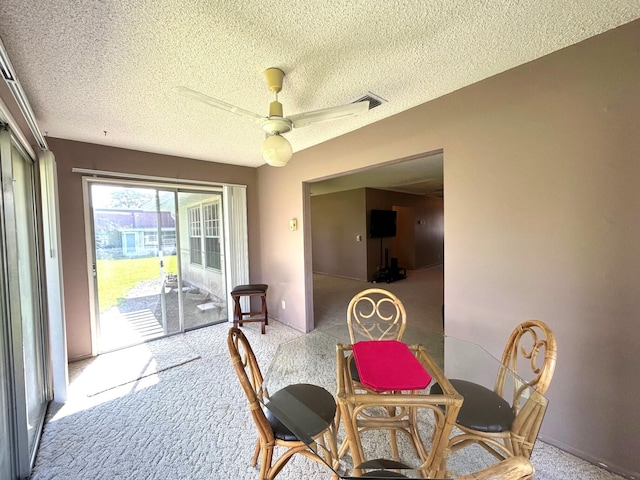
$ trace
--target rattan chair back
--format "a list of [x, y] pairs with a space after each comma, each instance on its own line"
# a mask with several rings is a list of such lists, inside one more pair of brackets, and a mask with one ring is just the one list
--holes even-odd
[[455, 478], [457, 480], [528, 480], [534, 478], [535, 469], [528, 459], [522, 456], [518, 456], [509, 458], [489, 467], [487, 467], [477, 472]]
[[230, 328], [227, 340], [228, 349], [231, 357], [231, 362], [249, 403], [250, 410], [254, 421], [258, 429], [260, 442], [269, 443], [274, 441], [274, 433], [265, 415], [260, 401], [263, 397], [263, 377], [254, 353], [249, 342], [241, 330], [237, 328]]
[[551, 382], [555, 369], [557, 357], [557, 342], [554, 334], [547, 324], [539, 320], [528, 320], [519, 324], [512, 332], [507, 342], [502, 356], [501, 363], [505, 368], [501, 368], [498, 373], [495, 389], [496, 393], [504, 396], [505, 380], [510, 375], [508, 371], [514, 372], [523, 383], [514, 385], [512, 405], [516, 414], [519, 407], [522, 392], [532, 387], [543, 396], [546, 392]]
[[403, 304], [394, 294], [386, 290], [378, 288], [371, 288], [360, 292], [351, 299], [347, 309], [347, 323], [352, 344], [362, 340], [379, 340], [388, 339], [401, 340], [406, 326], [406, 312]]

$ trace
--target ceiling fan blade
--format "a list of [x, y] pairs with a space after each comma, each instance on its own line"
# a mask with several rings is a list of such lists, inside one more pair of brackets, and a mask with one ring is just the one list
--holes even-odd
[[204, 94], [186, 87], [180, 86], [172, 87], [172, 90], [179, 94], [207, 104], [214, 107], [233, 113], [254, 122], [259, 124], [265, 120], [265, 117], [252, 112], [227, 103]]
[[369, 101], [363, 101], [350, 104], [327, 108], [319, 110], [292, 115], [286, 118], [291, 121], [294, 128], [298, 128], [325, 121], [348, 117], [364, 113], [369, 110]]

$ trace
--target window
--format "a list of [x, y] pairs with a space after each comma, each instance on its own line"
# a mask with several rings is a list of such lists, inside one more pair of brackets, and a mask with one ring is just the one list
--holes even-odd
[[173, 231], [163, 231], [162, 234], [162, 241], [163, 247], [173, 247], [175, 250], [176, 242], [176, 235], [175, 231], [171, 230]]
[[202, 239], [201, 216], [201, 212], [200, 207], [196, 207], [188, 209], [189, 226], [190, 248], [190, 264], [202, 265]]
[[147, 247], [157, 247], [158, 244], [157, 239], [157, 233], [153, 233], [145, 232], [144, 235], [144, 246]]
[[205, 265], [209, 268], [220, 269], [220, 233], [218, 209], [218, 204], [209, 204], [203, 205], [204, 230], [205, 244]]
[[[176, 253], [176, 239], [175, 230], [167, 230], [162, 230], [162, 250], [165, 255], [171, 255]], [[147, 231], [143, 232], [144, 238], [144, 247], [147, 251], [147, 253], [155, 256], [159, 248], [157, 230], [152, 231]], [[96, 234], [96, 244], [98, 245], [99, 238]]]
[[190, 260], [192, 264], [203, 265], [207, 268], [221, 270], [221, 244], [220, 237], [221, 231], [220, 224], [219, 203], [209, 203], [188, 209], [189, 221], [190, 249]]

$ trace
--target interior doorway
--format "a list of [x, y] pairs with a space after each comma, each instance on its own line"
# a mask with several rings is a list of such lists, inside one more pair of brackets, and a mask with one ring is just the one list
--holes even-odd
[[[421, 301], [429, 299], [429, 305], [416, 304], [418, 311], [428, 311], [438, 329], [442, 323], [442, 310], [444, 275], [444, 226], [443, 151], [434, 151], [354, 171], [332, 175], [304, 183], [305, 284], [307, 319], [307, 331], [315, 328], [323, 321], [343, 320], [349, 298], [343, 298], [348, 288], [334, 287], [349, 282], [349, 288], [369, 288], [381, 261], [381, 251], [390, 248], [390, 256], [398, 259], [398, 265], [407, 269], [407, 279], [390, 284], [392, 288], [399, 288], [414, 279], [426, 279], [430, 294], [414, 296]], [[398, 227], [410, 237], [400, 245], [391, 247], [391, 239], [385, 239], [382, 246], [378, 240], [370, 238], [368, 219], [371, 209], [391, 210], [402, 209], [397, 215], [402, 224]], [[316, 206], [320, 203], [339, 206], [320, 213]], [[318, 197], [339, 196], [337, 201], [318, 199]], [[335, 259], [332, 272], [326, 258]], [[326, 302], [342, 302], [339, 306], [326, 305]], [[352, 265], [350, 273], [343, 271]], [[412, 249], [405, 243], [413, 243]]]

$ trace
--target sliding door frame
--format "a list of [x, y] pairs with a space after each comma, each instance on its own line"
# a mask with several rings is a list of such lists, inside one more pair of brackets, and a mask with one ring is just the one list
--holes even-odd
[[[0, 346], [0, 353], [6, 366], [5, 372], [7, 385], [0, 386], [8, 396], [10, 410], [5, 418], [9, 421], [10, 436], [7, 440], [11, 450], [12, 476], [16, 478], [27, 478], [35, 458], [48, 404], [52, 397], [50, 366], [49, 334], [45, 307], [47, 300], [44, 279], [42, 218], [38, 163], [20, 144], [7, 127], [2, 127], [0, 133], [0, 157], [2, 185], [1, 218], [2, 247], [0, 262], [2, 266], [0, 286], [0, 300], [2, 304], [2, 335], [4, 340]], [[29, 192], [28, 205], [34, 236], [33, 251], [29, 262], [31, 288], [40, 295], [33, 297], [33, 321], [37, 372], [27, 372], [24, 357], [24, 334], [22, 326], [21, 292], [18, 253], [19, 249], [16, 225], [24, 220], [17, 217], [14, 184], [13, 160], [14, 150], [25, 163]], [[27, 387], [26, 383], [27, 373], [38, 376], [38, 401], [42, 399], [43, 404], [39, 403], [41, 412], [35, 425], [33, 435], [30, 440], [28, 425], [30, 420], [29, 416]]]
[[[141, 187], [175, 191], [176, 197], [182, 191], [201, 192], [214, 192], [222, 194], [222, 216], [224, 224], [224, 249], [223, 254], [226, 272], [225, 276], [227, 294], [235, 286], [249, 281], [246, 186], [198, 181], [191, 182], [183, 179], [176, 179], [138, 175], [129, 175], [122, 173], [73, 169], [74, 173], [92, 174], [82, 178], [85, 225], [85, 240], [87, 248], [87, 274], [89, 289], [92, 341], [92, 357], [100, 353], [98, 344], [99, 332], [99, 314], [96, 309], [97, 305], [97, 297], [94, 267], [97, 261], [93, 241], [94, 237], [90, 186], [94, 183], [99, 184], [110, 184], [117, 186]], [[233, 322], [233, 302], [227, 301], [227, 322]], [[184, 332], [182, 321], [180, 332]], [[177, 208], [176, 217], [180, 216]]]

